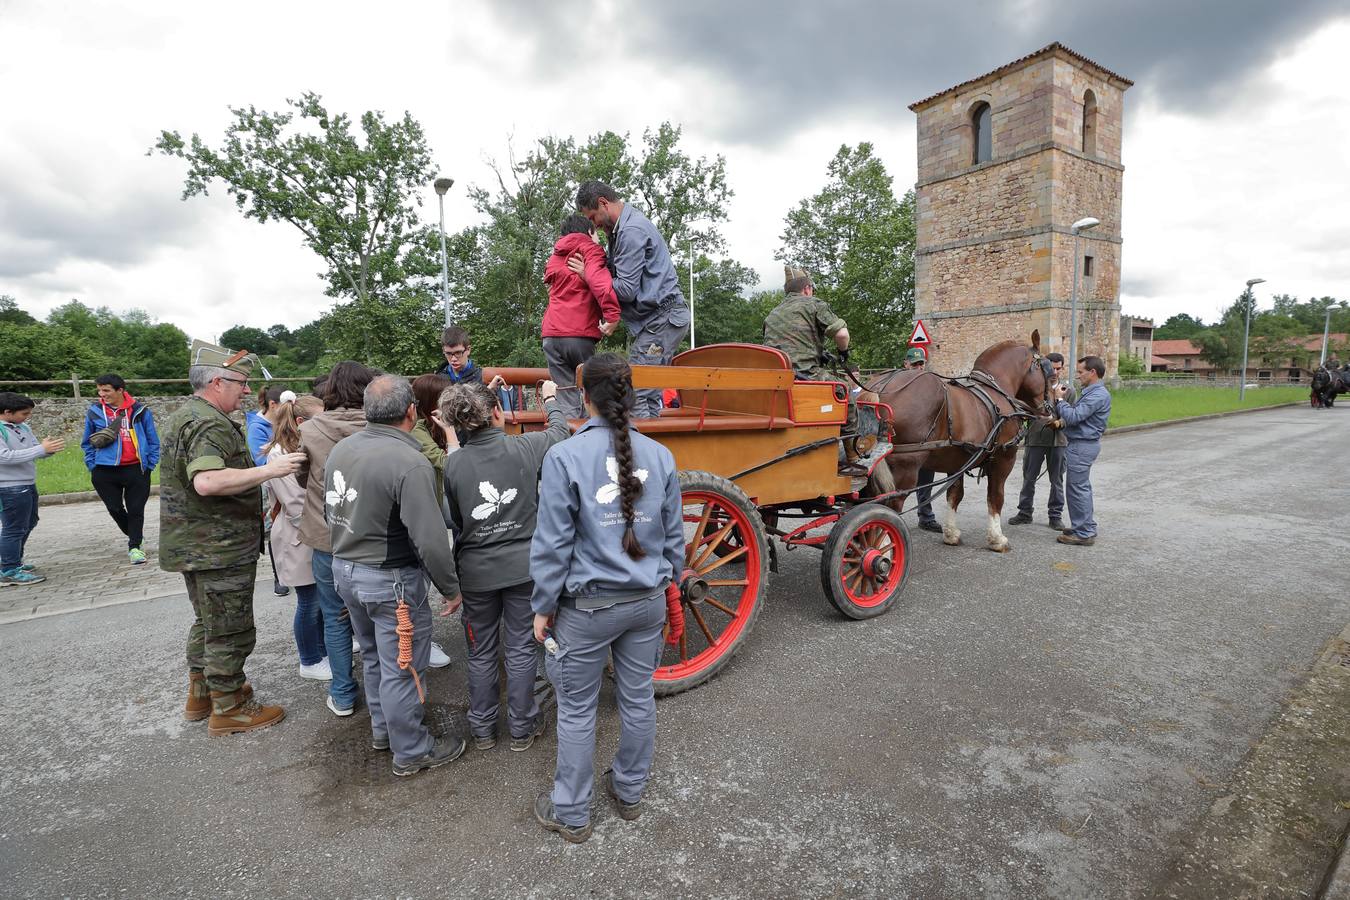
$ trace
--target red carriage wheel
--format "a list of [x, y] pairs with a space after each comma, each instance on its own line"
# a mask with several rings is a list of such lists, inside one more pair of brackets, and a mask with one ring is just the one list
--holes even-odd
[[890, 609], [902, 592], [909, 573], [909, 536], [903, 519], [889, 507], [879, 503], [865, 503], [853, 508], [835, 524], [825, 545], [821, 571], [822, 587], [835, 607], [848, 618], [863, 619], [876, 617]]
[[769, 557], [767, 538], [759, 512], [735, 483], [703, 471], [680, 472], [686, 547], [683, 572], [678, 574], [685, 616], [685, 634], [677, 646], [665, 645], [654, 677], [657, 695], [669, 695], [693, 688], [715, 676], [729, 661], [747, 637], [764, 602], [767, 586], [766, 570]]

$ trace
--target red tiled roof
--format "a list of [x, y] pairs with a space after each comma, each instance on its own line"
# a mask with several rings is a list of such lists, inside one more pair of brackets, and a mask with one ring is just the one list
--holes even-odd
[[949, 93], [960, 90], [975, 83], [1020, 67], [1031, 61], [1057, 51], [1061, 51], [1079, 61], [1094, 67], [1107, 75], [1124, 83], [1127, 87], [1133, 85], [1133, 81], [1107, 69], [1094, 61], [1076, 52], [1059, 42], [1053, 42], [1045, 47], [984, 74], [966, 81], [909, 105], [910, 111], [917, 112], [919, 108]]
[[[1300, 342], [1303, 347], [1308, 350], [1320, 351], [1322, 344], [1322, 335], [1318, 334], [1302, 339]], [[1328, 344], [1344, 343], [1347, 339], [1347, 333], [1329, 333], [1328, 338]]]
[[1173, 356], [1198, 355], [1202, 349], [1187, 339], [1167, 339], [1163, 340], [1154, 340], [1153, 345], [1153, 356]]
[[1160, 365], [1164, 366], [1171, 365], [1172, 361], [1154, 355], [1150, 359], [1150, 365], [1155, 366]]

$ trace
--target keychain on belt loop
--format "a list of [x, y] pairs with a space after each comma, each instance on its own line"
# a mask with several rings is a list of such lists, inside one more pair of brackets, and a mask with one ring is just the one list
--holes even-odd
[[420, 702], [425, 703], [425, 693], [416, 669], [412, 664], [414, 626], [411, 620], [409, 608], [404, 599], [404, 591], [400, 580], [393, 585], [397, 603], [396, 610], [396, 632], [398, 636], [398, 664], [401, 669], [408, 670], [411, 674], [418, 692]]

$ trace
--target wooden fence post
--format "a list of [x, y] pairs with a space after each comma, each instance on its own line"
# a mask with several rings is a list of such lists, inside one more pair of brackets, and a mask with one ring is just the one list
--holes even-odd
[[79, 377], [77, 373], [73, 372], [71, 374], [71, 381], [73, 389], [73, 397], [77, 400], [81, 399], [79, 383]]

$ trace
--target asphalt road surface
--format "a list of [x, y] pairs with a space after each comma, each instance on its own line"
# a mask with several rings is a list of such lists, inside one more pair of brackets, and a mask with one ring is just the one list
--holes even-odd
[[[407, 780], [389, 775], [389, 756], [367, 750], [368, 718], [335, 719], [323, 706], [323, 686], [297, 677], [288, 605], [261, 585], [257, 600], [260, 641], [248, 670], [261, 698], [287, 706], [285, 723], [253, 735], [208, 740], [204, 724], [181, 721], [186, 599], [166, 598], [0, 627], [0, 876], [10, 896], [726, 896], [1136, 896], [1147, 894], [1321, 647], [1350, 620], [1342, 562], [1350, 529], [1342, 459], [1350, 437], [1350, 410], [1285, 409], [1110, 438], [1094, 471], [1101, 537], [1093, 549], [1057, 545], [1039, 509], [1035, 526], [1008, 526], [1012, 554], [985, 551], [983, 486], [971, 485], [959, 518], [967, 546], [946, 548], [938, 535], [914, 531], [914, 568], [904, 604], [871, 623], [843, 621], [820, 594], [815, 551], [785, 552], [764, 612], [739, 656], [714, 682], [660, 703], [656, 765], [643, 818], [628, 824], [597, 799], [593, 839], [575, 847], [538, 828], [527, 807], [551, 779], [553, 740], [520, 755], [499, 747]], [[430, 679], [439, 716], [455, 717], [464, 697], [463, 640], [450, 620], [437, 620], [438, 635], [458, 661]], [[615, 746], [618, 724], [605, 692], [596, 767]]]

